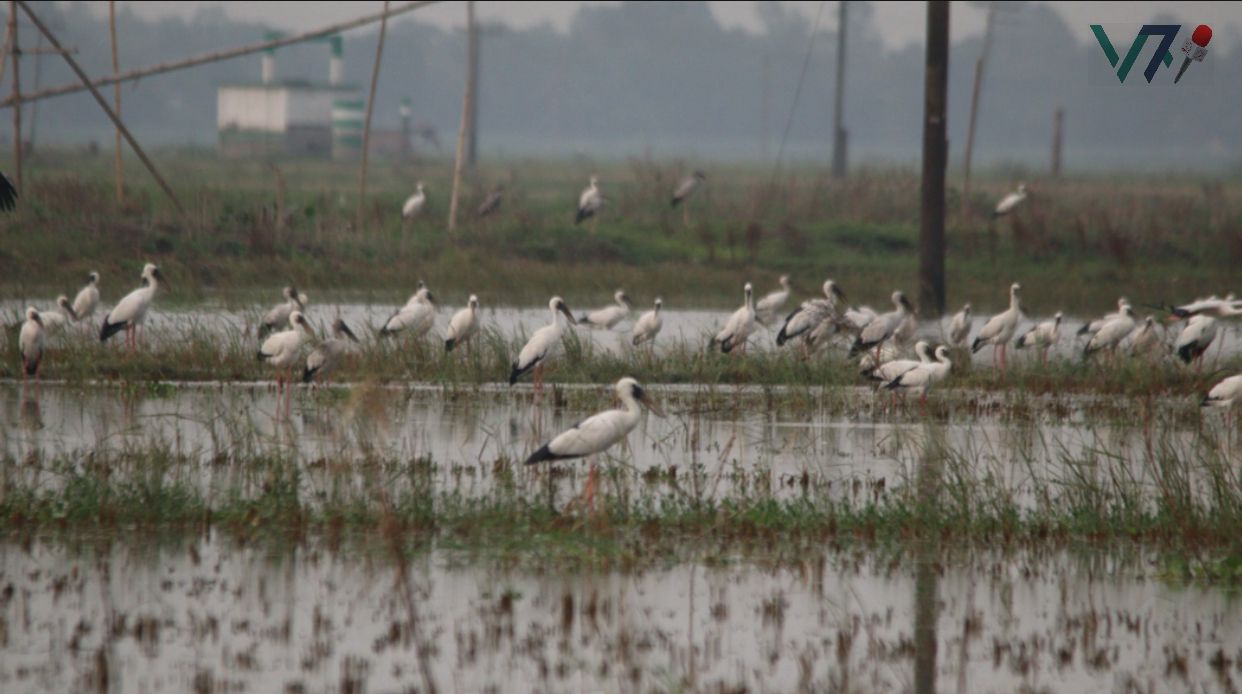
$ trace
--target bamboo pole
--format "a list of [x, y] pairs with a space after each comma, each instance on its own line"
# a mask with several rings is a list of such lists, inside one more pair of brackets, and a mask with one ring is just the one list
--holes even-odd
[[[471, 77], [469, 70], [467, 70], [467, 84], [463, 101], [463, 107], [456, 149], [449, 211], [448, 228], [450, 232], [455, 230], [456, 224], [466, 139], [472, 105], [472, 91], [469, 84]], [[474, 2], [466, 2], [468, 27], [474, 23]]]
[[964, 223], [970, 223], [970, 199], [972, 162], [978, 109], [984, 73], [991, 48], [996, 11], [996, 2], [989, 2], [981, 51], [975, 67], [964, 157], [964, 175], [960, 214]]
[[[115, 184], [117, 203], [124, 203], [124, 183], [122, 153], [122, 134], [118, 127], [115, 133]], [[113, 76], [119, 74], [119, 60], [116, 21], [116, 5], [115, 0], [109, 0], [109, 12]], [[118, 119], [122, 115], [121, 105], [121, 87], [120, 82], [114, 82], [114, 106]]]
[[920, 310], [924, 317], [939, 317], [943, 312], [945, 300], [945, 166], [947, 158], [946, 126], [948, 65], [949, 59], [949, 3], [945, 0], [931, 0], [927, 5], [927, 34], [925, 68], [925, 89], [921, 194], [920, 247]]
[[[64, 95], [115, 83], [142, 79], [146, 77], [257, 53], [300, 43], [360, 27], [437, 3], [438, 0], [422, 0], [406, 3], [388, 11], [365, 16], [291, 36], [247, 45], [232, 49], [208, 53], [177, 61], [139, 68], [117, 75], [100, 78], [88, 83], [72, 83], [49, 88], [23, 95], [21, 100], [30, 101]], [[0, 102], [0, 108], [12, 106], [16, 101], [12, 96]]]
[[838, 46], [836, 72], [836, 92], [834, 96], [834, 136], [832, 154], [832, 173], [834, 177], [841, 178], [846, 176], [847, 170], [847, 159], [848, 135], [843, 123], [846, 51], [848, 4], [847, 0], [840, 0], [839, 7]]
[[10, 0], [9, 33], [12, 38], [11, 45], [13, 83], [12, 88], [12, 99], [20, 105], [13, 110], [13, 139], [15, 176], [18, 192], [25, 194], [23, 175], [22, 116], [20, 85], [20, 69], [19, 62], [20, 50], [18, 40], [17, 13], [17, 0]]
[[[186, 211], [173, 191], [162, 177], [139, 144], [122, 122], [116, 113], [111, 109], [102, 95], [79, 65], [68, 52], [64, 51], [59, 42], [47, 27], [31, 9], [25, 0], [13, 0], [20, 7], [53, 47], [61, 51], [62, 56], [115, 125], [122, 133], [138, 157], [182, 215]], [[15, 113], [20, 113], [21, 107], [13, 109]], [[10, 20], [15, 22], [15, 14]]]
[[477, 128], [479, 57], [479, 30], [474, 11], [474, 0], [468, 0], [467, 43], [467, 89], [469, 93], [469, 103], [468, 120], [466, 136], [466, 166], [472, 170], [475, 168], [477, 159]]
[[356, 214], [356, 228], [361, 232], [365, 204], [370, 133], [379, 73], [381, 65], [386, 32], [387, 14], [389, 7], [389, 1], [385, 0], [384, 7], [385, 14], [381, 21], [367, 104], [364, 126], [361, 158], [359, 174], [359, 193]]

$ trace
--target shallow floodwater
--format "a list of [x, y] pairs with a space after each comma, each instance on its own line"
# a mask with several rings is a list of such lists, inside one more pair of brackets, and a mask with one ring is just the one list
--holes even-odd
[[1235, 599], [1217, 590], [1172, 586], [1152, 577], [1152, 566], [1142, 555], [1084, 551], [943, 554], [929, 547], [923, 556], [887, 556], [874, 552], [810, 550], [796, 560], [746, 556], [685, 557], [630, 571], [536, 566], [432, 548], [399, 566], [391, 555], [360, 540], [335, 550], [321, 545], [240, 545], [208, 535], [165, 541], [153, 538], [0, 539], [0, 688], [9, 693], [78, 690], [263, 692], [326, 691], [570, 692], [599, 691], [1171, 691], [1232, 690], [1242, 672], [1242, 624]]

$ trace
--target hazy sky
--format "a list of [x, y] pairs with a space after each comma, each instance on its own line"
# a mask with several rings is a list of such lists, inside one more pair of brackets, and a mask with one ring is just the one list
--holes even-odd
[[[1040, 3], [1052, 6], [1064, 16], [1085, 42], [1090, 37], [1088, 25], [1092, 23], [1139, 23], [1159, 13], [1173, 14], [1188, 24], [1208, 23], [1214, 28], [1219, 43], [1232, 42], [1242, 31], [1242, 3], [1220, 2], [1073, 2], [1053, 1]], [[282, 29], [303, 30], [342, 20], [382, 8], [383, 2], [277, 2], [154, 1], [119, 3], [146, 17], [174, 15], [189, 17], [204, 7], [219, 7], [230, 17], [262, 21]], [[546, 23], [565, 31], [576, 8], [585, 2], [484, 2], [476, 3], [481, 19], [522, 27]], [[887, 49], [922, 41], [926, 9], [923, 1], [875, 2], [875, 16]], [[711, 11], [724, 26], [759, 32], [760, 25], [752, 2], [709, 2]], [[958, 38], [981, 32], [983, 24], [983, 2], [953, 2], [951, 13], [951, 36]], [[464, 24], [464, 2], [444, 2], [415, 12], [418, 19], [445, 28]], [[821, 3], [817, 1], [788, 1], [782, 3], [813, 18]], [[836, 2], [831, 2], [825, 11], [821, 26], [829, 29], [836, 24]], [[91, 2], [103, 16], [107, 11], [107, 2]]]

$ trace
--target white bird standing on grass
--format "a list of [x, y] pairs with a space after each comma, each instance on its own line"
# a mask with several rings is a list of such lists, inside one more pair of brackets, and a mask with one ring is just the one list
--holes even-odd
[[359, 342], [356, 336], [344, 321], [338, 317], [332, 324], [333, 337], [322, 341], [311, 353], [307, 358], [303, 372], [302, 379], [304, 383], [309, 383], [316, 379], [322, 382], [330, 379], [332, 373], [341, 361], [347, 357], [353, 349], [353, 345]]
[[1015, 191], [1008, 194], [1001, 199], [996, 206], [991, 217], [997, 218], [1008, 214], [1012, 212], [1027, 199], [1027, 194], [1025, 185], [1020, 183]]
[[1189, 364], [1195, 361], [1196, 369], [1201, 369], [1204, 355], [1215, 339], [1218, 332], [1216, 319], [1210, 316], [1202, 314], [1191, 315], [1184, 328], [1177, 338], [1174, 349], [1177, 355], [1183, 362]]
[[392, 315], [380, 329], [379, 336], [386, 337], [407, 330], [412, 337], [417, 339], [429, 332], [433, 324], [436, 307], [430, 291], [424, 286], [419, 289], [407, 302], [404, 306]]
[[78, 292], [73, 302], [73, 312], [78, 322], [91, 317], [97, 308], [100, 300], [100, 294], [98, 289], [99, 275], [98, 271], [91, 271], [88, 276], [87, 284]]
[[614, 304], [606, 307], [595, 310], [581, 316], [578, 320], [579, 324], [593, 328], [610, 330], [627, 317], [631, 308], [631, 302], [624, 290], [618, 289], [614, 294]]
[[1060, 338], [1060, 328], [1063, 318], [1062, 312], [1057, 312], [1052, 320], [1042, 322], [1030, 328], [1016, 339], [1014, 344], [1017, 349], [1023, 349], [1027, 347], [1033, 347], [1039, 350], [1041, 363], [1046, 363], [1049, 350], [1055, 347]]
[[971, 305], [968, 301], [959, 312], [954, 315], [951, 321], [949, 331], [949, 340], [950, 344], [956, 347], [965, 347], [968, 339], [971, 326]]
[[1019, 283], [1014, 282], [1010, 287], [1010, 305], [1007, 310], [994, 316], [983, 326], [973, 343], [971, 349], [972, 353], [976, 353], [989, 344], [993, 346], [994, 365], [999, 357], [999, 367], [1003, 375], [1006, 368], [1006, 346], [1012, 338], [1023, 316], [1021, 311], [1019, 293], [1021, 288]]
[[1107, 350], [1111, 358], [1120, 344], [1136, 327], [1136, 319], [1132, 308], [1127, 303], [1120, 315], [1105, 323], [1099, 330], [1088, 342], [1084, 348], [1083, 357], [1085, 361], [1094, 353], [1103, 350]]
[[445, 352], [451, 351], [459, 344], [465, 344], [469, 350], [470, 341], [479, 331], [480, 327], [479, 310], [480, 304], [477, 296], [472, 294], [469, 298], [467, 307], [460, 310], [451, 318], [445, 337]]
[[634, 325], [631, 334], [632, 346], [637, 347], [643, 344], [647, 345], [649, 354], [653, 351], [654, 341], [662, 329], [663, 321], [661, 314], [662, 306], [662, 299], [658, 297], [654, 300], [653, 309], [643, 314]]
[[1078, 330], [1077, 335], [1082, 336], [1094, 336], [1107, 323], [1123, 316], [1130, 305], [1128, 301], [1125, 297], [1119, 297], [1117, 304], [1117, 311], [1105, 315], [1100, 318], [1096, 319], [1085, 324]]
[[277, 398], [279, 411], [280, 396], [283, 389], [287, 401], [289, 394], [288, 386], [292, 379], [291, 369], [300, 362], [301, 348], [308, 337], [314, 338], [313, 328], [300, 311], [293, 311], [289, 317], [289, 328], [272, 334], [263, 342], [257, 353], [257, 359], [275, 367], [276, 371]]
[[509, 384], [513, 385], [525, 374], [534, 370], [534, 384], [537, 397], [542, 395], [543, 367], [554, 355], [561, 342], [563, 331], [560, 321], [560, 315], [563, 315], [570, 325], [577, 325], [569, 308], [559, 296], [555, 296], [550, 299], [548, 304], [552, 319], [551, 323], [536, 330], [521, 350], [516, 360], [512, 363]]
[[746, 343], [750, 335], [756, 328], [755, 311], [752, 286], [749, 282], [744, 285], [744, 304], [731, 315], [723, 329], [712, 338], [709, 348], [719, 343], [722, 353], [731, 353], [734, 348], [741, 346], [741, 351], [744, 355]]
[[25, 314], [26, 318], [21, 328], [19, 336], [19, 349], [23, 366], [23, 380], [30, 376], [34, 376], [38, 379], [46, 342], [46, 335], [43, 323], [39, 313], [34, 307], [28, 307]]
[[1227, 427], [1231, 429], [1232, 417], [1232, 408], [1242, 397], [1242, 374], [1227, 377], [1212, 387], [1200, 403], [1201, 407], [1210, 407], [1226, 410], [1226, 419]]
[[[602, 207], [604, 200], [599, 188], [597, 176], [593, 175], [590, 178], [590, 184], [580, 195], [575, 220], [575, 224], [581, 224], [584, 220], [594, 217]], [[594, 231], [594, 222], [591, 230]]]
[[778, 281], [781, 288], [766, 295], [755, 304], [755, 319], [765, 327], [779, 319], [781, 310], [791, 294], [791, 289], [788, 275], [781, 275]]
[[77, 316], [66, 295], [62, 295], [57, 298], [57, 308], [52, 310], [40, 312], [40, 317], [44, 328], [49, 335], [53, 335], [63, 330], [69, 323], [77, 320]]
[[870, 363], [860, 365], [862, 375], [869, 379], [883, 383], [888, 383], [899, 377], [906, 372], [923, 364], [931, 362], [933, 358], [929, 343], [921, 340], [916, 343], [914, 349], [917, 359], [895, 359], [878, 364]]
[[697, 191], [697, 189], [706, 181], [706, 175], [701, 171], [697, 170], [691, 175], [683, 178], [675, 190], [671, 199], [671, 207], [675, 208], [686, 200]]
[[809, 348], [808, 337], [825, 322], [831, 323], [837, 319], [837, 302], [846, 300], [845, 295], [832, 279], [828, 279], [823, 283], [822, 288], [825, 298], [808, 299], [786, 317], [784, 324], [776, 336], [776, 344], [781, 347], [790, 340], [803, 337], [803, 348]]
[[138, 340], [138, 332], [145, 320], [158, 288], [168, 284], [158, 267], [150, 262], [144, 266], [141, 276], [143, 285], [126, 295], [105, 317], [101, 326], [100, 341], [104, 342], [117, 333], [124, 330], [126, 334], [126, 345], [136, 348]]
[[427, 197], [424, 188], [423, 182], [419, 181], [416, 186], [416, 192], [409, 197], [405, 202], [402, 208], [402, 216], [403, 220], [411, 220], [419, 216], [423, 211], [426, 205]]
[[905, 372], [885, 385], [886, 389], [918, 393], [921, 403], [925, 403], [927, 393], [933, 386], [946, 378], [952, 367], [948, 347], [941, 345], [936, 348], [935, 353], [936, 361], [923, 364]]
[[283, 329], [289, 326], [289, 318], [293, 311], [305, 312], [305, 306], [308, 300], [305, 294], [299, 292], [294, 286], [285, 286], [281, 292], [286, 301], [276, 305], [263, 316], [260, 327], [259, 336], [263, 336], [274, 331]]
[[[624, 407], [599, 413], [585, 419], [558, 435], [527, 458], [525, 464], [530, 465], [542, 462], [582, 458], [601, 453], [625, 439], [637, 426], [641, 418], [641, 405], [663, 418], [664, 413], [634, 378], [624, 377], [616, 383], [615, 390]], [[593, 507], [596, 472], [596, 465], [592, 463], [584, 494], [587, 507]]]
[[850, 349], [849, 356], [852, 357], [860, 353], [880, 346], [894, 336], [908, 316], [914, 313], [913, 308], [902, 291], [893, 291], [892, 300], [895, 310], [874, 317], [862, 328]]

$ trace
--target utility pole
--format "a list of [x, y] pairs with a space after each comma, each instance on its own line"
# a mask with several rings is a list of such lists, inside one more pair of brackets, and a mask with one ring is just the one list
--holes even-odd
[[844, 103], [847, 19], [848, 0], [839, 0], [838, 45], [836, 73], [836, 89], [834, 105], [834, 134], [832, 160], [832, 172], [834, 177], [841, 178], [846, 177], [847, 167], [848, 135], [843, 123], [843, 111]]
[[467, 122], [467, 167], [474, 170], [477, 159], [478, 80], [479, 76], [479, 32], [478, 25], [475, 15], [475, 3], [471, 0], [467, 4], [467, 88], [468, 96], [466, 100], [468, 105]]
[[[122, 136], [119, 126], [115, 131], [115, 183], [117, 202], [122, 204], [124, 200], [124, 190], [122, 152]], [[112, 65], [114, 77], [119, 73], [119, 58], [116, 25], [116, 15], [115, 0], [109, 0], [109, 12], [112, 55]], [[114, 82], [114, 107], [117, 117], [121, 118], [121, 82]]]
[[947, 0], [929, 0], [927, 7], [927, 28], [921, 200], [920, 261], [920, 307], [926, 317], [938, 317], [943, 313], [945, 301], [945, 172], [947, 156], [946, 119], [948, 64], [949, 6]]
[[964, 173], [963, 190], [961, 198], [961, 216], [964, 221], [969, 221], [971, 172], [973, 149], [976, 128], [978, 108], [984, 72], [991, 47], [996, 11], [996, 2], [988, 3], [982, 47], [975, 69], [967, 134], [964, 156]]
[[[448, 225], [448, 231], [455, 231], [462, 173], [465, 156], [466, 133], [470, 128], [470, 116], [473, 106], [472, 78], [469, 69], [467, 75], [467, 84], [464, 93], [463, 107], [455, 153], [455, 159], [450, 197]], [[474, 2], [466, 2], [467, 18], [467, 27], [474, 27]]]
[[22, 121], [22, 109], [20, 83], [19, 49], [17, 18], [17, 1], [12, 0], [10, 4], [9, 27], [8, 32], [11, 37], [11, 53], [13, 84], [12, 89], [12, 97], [15, 103], [13, 111], [13, 125], [15, 176], [18, 191], [22, 195], [26, 194], [23, 183], [23, 148], [21, 131]]
[[[365, 115], [361, 159], [359, 173], [359, 194], [356, 213], [356, 227], [360, 233], [363, 226], [364, 209], [366, 194], [368, 161], [371, 126], [378, 81], [386, 33], [387, 15], [381, 20], [378, 37], [377, 47], [371, 80]], [[387, 13], [389, 9], [389, 1], [385, 0], [383, 12]]]
[[1059, 177], [1061, 173], [1062, 163], [1062, 155], [1064, 112], [1064, 108], [1058, 107], [1054, 113], [1053, 139], [1052, 143], [1051, 162], [1051, 176], [1055, 178]]

